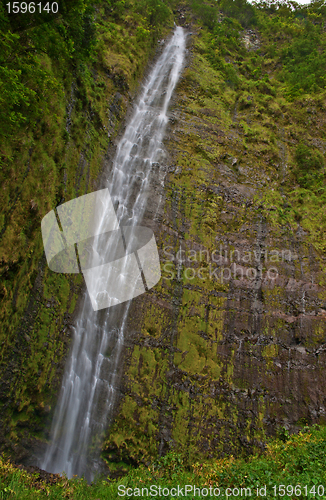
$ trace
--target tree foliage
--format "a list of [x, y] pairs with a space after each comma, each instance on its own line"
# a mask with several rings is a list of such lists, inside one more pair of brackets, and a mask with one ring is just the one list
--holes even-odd
[[254, 7], [245, 0], [221, 0], [220, 6], [223, 13], [228, 17], [236, 19], [244, 27], [248, 27], [252, 25], [256, 24], [256, 12]]
[[[73, 2], [63, 2], [64, 14], [55, 18], [50, 22], [37, 23], [28, 29], [23, 29], [18, 24], [13, 32], [13, 24], [4, 8], [2, 3], [0, 7], [0, 135], [8, 137], [14, 134], [22, 126], [32, 127], [35, 122], [43, 115], [47, 108], [48, 96], [57, 90], [56, 75], [60, 79], [63, 72], [77, 72], [88, 63], [96, 53], [97, 38], [95, 16], [95, 10], [103, 6], [108, 14], [118, 22], [127, 15], [134, 15], [139, 29], [139, 38], [143, 38], [149, 33], [148, 26], [157, 31], [172, 13], [168, 3], [162, 0], [138, 0], [134, 2], [127, 0], [99, 0], [95, 6], [90, 0], [73, 0]], [[55, 74], [50, 74], [45, 68], [50, 63]]]
[[218, 15], [218, 9], [216, 5], [208, 5], [202, 1], [196, 0], [192, 0], [191, 6], [195, 14], [197, 14], [205, 26], [212, 30], [213, 30], [217, 23]]
[[274, 0], [270, 1], [263, 1], [256, 4], [258, 20], [258, 28], [266, 42], [267, 55], [274, 58], [278, 58], [279, 76], [280, 81], [284, 82], [287, 88], [286, 95], [291, 100], [305, 93], [317, 92], [325, 88], [326, 82], [325, 78], [326, 56], [326, 38], [324, 30], [326, 19], [326, 4], [325, 0], [319, 0], [308, 5], [302, 5], [290, 0]]

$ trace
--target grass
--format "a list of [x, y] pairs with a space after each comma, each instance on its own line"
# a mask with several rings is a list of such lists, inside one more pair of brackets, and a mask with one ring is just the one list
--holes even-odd
[[[220, 490], [220, 496], [232, 499], [245, 496], [272, 498], [282, 498], [294, 500], [303, 498], [312, 499], [325, 498], [326, 488], [326, 456], [324, 452], [326, 443], [326, 427], [316, 425], [309, 428], [305, 426], [299, 434], [290, 436], [284, 427], [277, 439], [271, 440], [262, 454], [253, 456], [249, 459], [236, 459], [231, 456], [226, 458], [197, 462], [188, 467], [178, 454], [170, 453], [150, 464], [130, 469], [125, 476], [119, 479], [100, 478], [90, 485], [82, 478], [69, 479], [53, 475], [47, 483], [41, 481], [37, 474], [32, 475], [18, 469], [4, 458], [0, 458], [0, 500], [17, 498], [24, 500], [39, 498], [58, 499], [93, 500], [147, 497], [157, 499], [163, 497], [169, 499], [176, 498], [174, 488], [183, 488], [183, 496], [190, 499], [215, 498]], [[195, 494], [189, 487], [195, 485], [198, 489]], [[187, 495], [184, 489], [189, 484]]]

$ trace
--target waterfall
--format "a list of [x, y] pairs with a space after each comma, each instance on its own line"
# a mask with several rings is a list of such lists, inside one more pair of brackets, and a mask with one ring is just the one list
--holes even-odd
[[[124, 341], [124, 332], [131, 301], [98, 311], [94, 311], [89, 296], [85, 293], [74, 329], [74, 336], [71, 349], [66, 365], [61, 390], [55, 411], [51, 431], [51, 442], [48, 446], [43, 460], [40, 465], [42, 469], [55, 473], [65, 472], [69, 478], [75, 475], [84, 475], [90, 481], [98, 469], [101, 445], [117, 395], [116, 385], [121, 371], [121, 354]], [[173, 35], [151, 71], [123, 136], [118, 144], [112, 168], [107, 175], [105, 185], [109, 190], [120, 226], [135, 226], [141, 223], [146, 208], [151, 178], [156, 175], [155, 166], [162, 152], [162, 142], [168, 120], [167, 111], [172, 94], [181, 73], [185, 51], [185, 35], [182, 27], [176, 27]], [[111, 238], [106, 244], [99, 238], [94, 240], [93, 251], [96, 256], [114, 253], [115, 238]], [[93, 274], [92, 281], [101, 281], [101, 275]]]

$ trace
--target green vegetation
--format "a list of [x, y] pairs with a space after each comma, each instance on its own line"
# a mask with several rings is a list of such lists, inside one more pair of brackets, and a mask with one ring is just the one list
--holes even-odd
[[323, 155], [317, 150], [314, 151], [303, 143], [300, 143], [297, 147], [295, 153], [295, 159], [297, 163], [296, 177], [299, 185], [304, 188], [322, 188], [325, 175], [322, 171], [324, 163]]
[[[317, 227], [324, 218], [319, 211], [326, 201], [324, 149], [321, 145], [325, 134], [324, 123], [320, 118], [325, 109], [325, 62], [326, 34], [324, 30], [326, 19], [325, 1], [318, 1], [306, 6], [284, 2], [259, 2], [254, 7], [239, 0], [224, 0], [215, 10], [215, 15], [210, 18], [219, 19], [219, 23], [207, 24], [203, 12], [200, 17], [208, 29], [202, 33], [200, 51], [224, 82], [215, 88], [215, 95], [228, 93], [230, 100], [225, 103], [226, 107], [234, 106], [243, 114], [239, 125], [243, 130], [245, 139], [244, 148], [256, 149], [262, 163], [266, 161], [266, 154], [262, 155], [261, 143], [267, 143], [270, 154], [269, 165], [279, 164], [278, 178], [282, 183], [282, 198], [287, 199], [287, 204], [282, 202], [276, 214], [268, 214], [268, 208], [276, 204], [276, 195], [269, 190], [261, 193], [267, 208], [263, 213], [276, 222], [275, 215], [279, 215], [277, 222], [283, 226], [286, 222], [294, 229], [301, 220], [305, 230], [309, 230], [310, 240], [318, 251], [326, 248], [324, 239]], [[260, 42], [255, 47], [252, 40], [244, 43], [245, 27], [255, 29]], [[280, 140], [286, 144], [286, 159], [278, 158], [273, 144]], [[278, 137], [277, 130], [280, 126], [283, 131], [284, 137]], [[246, 21], [241, 18], [247, 11], [251, 13]], [[213, 92], [209, 88], [204, 91], [206, 96]], [[317, 148], [315, 137], [319, 138]]]
[[[88, 0], [79, 0], [64, 16], [22, 32], [3, 31], [0, 40], [0, 70], [1, 94], [0, 136], [11, 137], [19, 135], [19, 126], [26, 125], [33, 128], [43, 115], [47, 115], [52, 111], [48, 106], [48, 96], [54, 92], [69, 90], [69, 72], [73, 70], [86, 85], [90, 77], [88, 64], [94, 62], [100, 48], [103, 50], [103, 33], [110, 35], [111, 47], [121, 49], [118, 53], [133, 59], [138, 51], [142, 52], [148, 43], [154, 43], [162, 27], [171, 16], [171, 10], [162, 0], [142, 0], [135, 2], [114, 1], [110, 2], [103, 1], [94, 4]], [[5, 24], [7, 15], [2, 4], [0, 13], [1, 17], [1, 25]], [[128, 40], [126, 44], [121, 44], [122, 38]], [[121, 29], [125, 24], [125, 30]], [[124, 68], [118, 68], [123, 72]]]
[[256, 24], [256, 11], [254, 7], [245, 0], [221, 0], [220, 8], [225, 15], [229, 18], [235, 19], [240, 22], [242, 26], [247, 28]]
[[[37, 473], [33, 475], [16, 469], [11, 463], [2, 459], [0, 463], [0, 498], [4, 500], [17, 498], [24, 500], [39, 498], [86, 500], [102, 500], [123, 498], [139, 498], [143, 487], [149, 490], [152, 485], [161, 490], [161, 495], [155, 494], [148, 497], [155, 499], [162, 498], [163, 488], [168, 489], [172, 494], [165, 490], [164, 498], [171, 500], [176, 497], [172, 488], [183, 488], [183, 497], [191, 499], [217, 498], [208, 494], [206, 490], [219, 488], [224, 497], [226, 489], [230, 487], [228, 499], [238, 498], [241, 490], [249, 496], [249, 488], [253, 497], [257, 497], [257, 490], [266, 487], [266, 498], [282, 498], [295, 500], [300, 498], [315, 499], [324, 498], [326, 475], [326, 459], [324, 451], [326, 442], [326, 431], [324, 427], [315, 426], [304, 430], [298, 435], [288, 437], [285, 432], [281, 439], [271, 441], [267, 446], [266, 452], [259, 456], [254, 456], [245, 461], [229, 457], [224, 459], [198, 462], [189, 467], [185, 466], [180, 456], [174, 453], [170, 453], [149, 465], [133, 469], [120, 479], [114, 480], [99, 479], [90, 486], [81, 478], [68, 479], [52, 476], [47, 483], [41, 481]], [[185, 485], [195, 485], [204, 493], [197, 492], [195, 496], [189, 492], [185, 494]]]

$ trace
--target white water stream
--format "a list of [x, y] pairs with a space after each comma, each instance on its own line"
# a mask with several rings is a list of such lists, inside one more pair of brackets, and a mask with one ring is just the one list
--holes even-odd
[[[55, 473], [65, 472], [68, 477], [84, 474], [88, 480], [92, 480], [98, 467], [101, 446], [116, 399], [116, 385], [121, 367], [121, 353], [124, 340], [124, 332], [131, 300], [120, 305], [98, 311], [93, 310], [88, 294], [86, 292], [74, 330], [72, 346], [67, 362], [61, 389], [54, 416], [51, 432], [51, 441], [47, 448], [43, 461], [40, 465], [42, 469]], [[120, 226], [135, 226], [141, 223], [146, 207], [149, 192], [151, 176], [156, 175], [153, 171], [162, 151], [162, 142], [168, 120], [167, 113], [172, 94], [181, 73], [185, 52], [185, 35], [182, 27], [176, 27], [173, 35], [149, 75], [137, 105], [123, 136], [118, 145], [112, 169], [107, 179], [106, 186], [109, 190]], [[97, 256], [105, 253], [114, 254], [116, 239], [112, 238], [103, 247], [103, 241], [95, 239], [93, 251]], [[96, 276], [93, 271], [92, 280], [101, 282], [101, 275]]]

